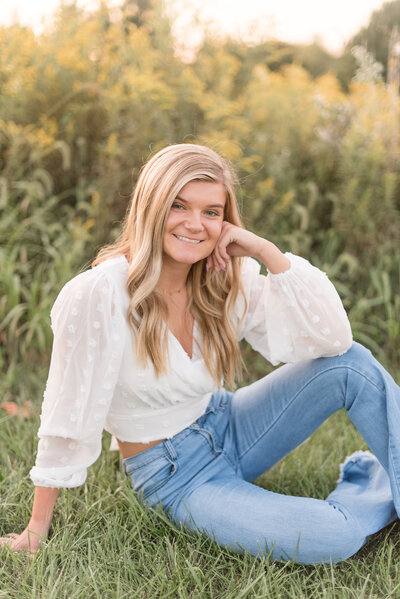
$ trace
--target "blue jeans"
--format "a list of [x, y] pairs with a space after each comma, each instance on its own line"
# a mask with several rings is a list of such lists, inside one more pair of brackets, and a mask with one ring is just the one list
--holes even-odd
[[[221, 545], [257, 556], [270, 555], [275, 559], [296, 561], [301, 563], [338, 562], [354, 554], [366, 541], [369, 536], [395, 520], [400, 513], [400, 389], [391, 377], [364, 346], [354, 343], [348, 352], [341, 356], [312, 360], [283, 366], [264, 378], [233, 393], [222, 390], [213, 395], [206, 412], [199, 420], [176, 435], [135, 456], [125, 459], [123, 465], [141, 502], [152, 508], [160, 506], [179, 527], [183, 525], [208, 536]], [[368, 452], [358, 452], [346, 460], [339, 484], [326, 500], [289, 496], [271, 492], [250, 483], [302, 442], [331, 414], [344, 407], [375, 456]]]

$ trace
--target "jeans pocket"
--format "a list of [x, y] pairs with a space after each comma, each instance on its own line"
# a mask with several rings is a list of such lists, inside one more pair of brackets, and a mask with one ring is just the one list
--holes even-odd
[[126, 473], [131, 479], [133, 490], [139, 493], [145, 499], [157, 491], [168, 482], [175, 473], [177, 469], [177, 462], [167, 455], [163, 455], [155, 458], [137, 467], [129, 459], [125, 462], [124, 467]]

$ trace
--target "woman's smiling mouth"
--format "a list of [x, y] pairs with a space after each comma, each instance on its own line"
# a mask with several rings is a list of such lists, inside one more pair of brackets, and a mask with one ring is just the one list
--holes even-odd
[[175, 234], [173, 234], [175, 238], [182, 241], [194, 244], [198, 244], [202, 242], [204, 240], [198, 240], [189, 238]]

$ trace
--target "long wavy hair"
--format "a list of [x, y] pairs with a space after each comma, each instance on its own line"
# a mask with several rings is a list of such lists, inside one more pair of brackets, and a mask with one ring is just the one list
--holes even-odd
[[[163, 240], [166, 221], [172, 205], [180, 191], [188, 183], [194, 181], [222, 182], [226, 192], [226, 201], [223, 219], [237, 226], [242, 226], [236, 198], [237, 177], [230, 163], [210, 148], [193, 144], [177, 144], [166, 147], [153, 156], [142, 168], [129, 205], [121, 233], [116, 242], [101, 249], [93, 262], [94, 266], [111, 257], [123, 254], [127, 256], [129, 263], [127, 286], [130, 302], [127, 318], [134, 335], [137, 362], [144, 367], [151, 360], [157, 376], [168, 371], [169, 362], [167, 329], [164, 325], [168, 317], [168, 307], [161, 294], [155, 289], [161, 273], [163, 256]], [[223, 378], [232, 389], [242, 373], [242, 362], [236, 332], [230, 318], [232, 310], [239, 293], [244, 295], [240, 279], [241, 258], [232, 257], [226, 269], [217, 276], [214, 269], [206, 271], [206, 258], [191, 265], [187, 281], [188, 303], [187, 310], [197, 323], [202, 335], [202, 352], [207, 368], [219, 386]]]

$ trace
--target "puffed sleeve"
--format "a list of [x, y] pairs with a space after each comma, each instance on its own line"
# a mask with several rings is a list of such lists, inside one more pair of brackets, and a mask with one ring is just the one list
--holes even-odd
[[[245, 259], [242, 268], [243, 285], [247, 302], [247, 310], [239, 328], [239, 339], [245, 338], [254, 349], [258, 351], [273, 364], [294, 362], [312, 358], [340, 355], [348, 350], [352, 343], [351, 327], [337, 291], [324, 272], [313, 266], [307, 260], [289, 253], [285, 253], [290, 262], [290, 268], [282, 273], [276, 274], [260, 275], [260, 265], [252, 258]], [[235, 313], [237, 322], [243, 312], [243, 297], [236, 302]]]
[[113, 281], [104, 272], [94, 268], [75, 277], [62, 289], [51, 311], [51, 320], [54, 337], [50, 368], [42, 407], [41, 424], [38, 432], [39, 440], [36, 464], [29, 472], [34, 485], [49, 487], [77, 487], [85, 481], [87, 469], [100, 455], [102, 431], [120, 368], [126, 330], [123, 311], [117, 300], [118, 295], [113, 287]]

